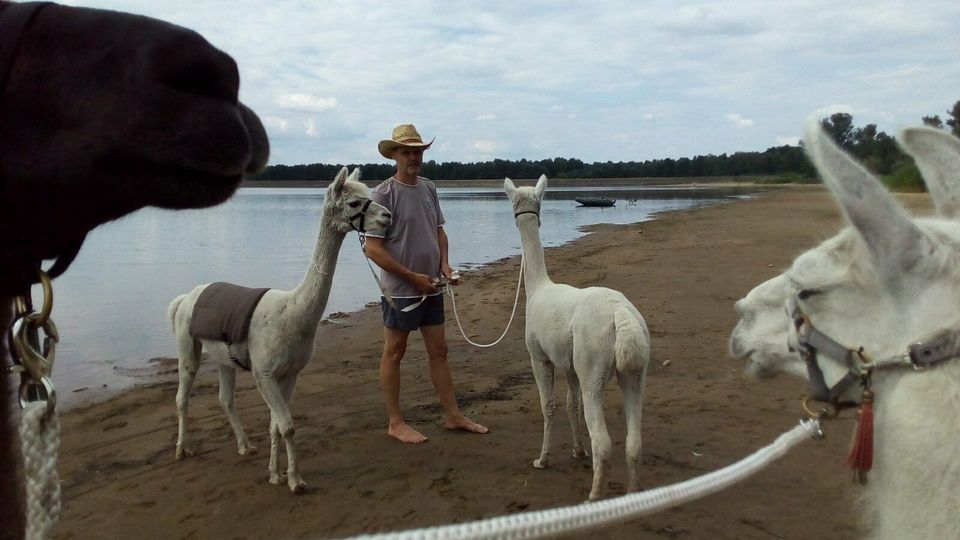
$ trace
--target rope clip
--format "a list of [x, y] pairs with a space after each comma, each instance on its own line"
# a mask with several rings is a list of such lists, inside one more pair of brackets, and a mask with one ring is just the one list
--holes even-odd
[[[33, 312], [29, 291], [23, 296], [16, 298], [16, 319], [11, 329], [14, 366], [10, 367], [8, 372], [20, 374], [19, 400], [22, 408], [33, 401], [45, 401], [48, 414], [56, 408], [56, 394], [51, 378], [56, 349], [56, 345], [59, 341], [59, 331], [50, 316], [53, 301], [52, 286], [49, 276], [40, 270], [40, 281], [44, 292], [43, 305], [40, 312]], [[40, 336], [41, 330], [44, 335], [42, 341]]]

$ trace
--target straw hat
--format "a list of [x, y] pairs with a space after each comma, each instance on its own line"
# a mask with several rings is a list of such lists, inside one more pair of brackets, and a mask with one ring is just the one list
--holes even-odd
[[434, 143], [435, 138], [428, 143], [424, 143], [420, 135], [413, 124], [402, 124], [395, 127], [393, 130], [391, 139], [381, 140], [378, 145], [378, 149], [381, 154], [388, 159], [393, 159], [393, 150], [399, 147], [418, 148], [427, 149]]

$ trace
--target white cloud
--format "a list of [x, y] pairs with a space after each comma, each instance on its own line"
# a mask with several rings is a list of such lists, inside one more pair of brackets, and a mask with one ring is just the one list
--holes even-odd
[[414, 122], [423, 133], [446, 143], [430, 150], [437, 161], [569, 157], [592, 161], [640, 160], [766, 149], [779, 134], [800, 132], [807, 117], [848, 111], [858, 126], [873, 123], [888, 134], [921, 122], [922, 115], [943, 114], [960, 98], [959, 32], [960, 4], [957, 0], [865, 0], [771, 3], [765, 0], [606, 1], [597, 3], [557, 0], [545, 11], [541, 2], [458, 3], [455, 10], [442, 0], [427, 0], [406, 4], [340, 0], [304, 5], [301, 0], [246, 0], [197, 2], [193, 0], [62, 0], [68, 4], [136, 12], [192, 28], [236, 59], [242, 79], [241, 99], [261, 115], [273, 140], [274, 163], [381, 162], [375, 145], [397, 123]]
[[289, 121], [284, 118], [273, 116], [263, 116], [261, 119], [265, 127], [269, 133], [281, 132], [280, 133], [286, 132], [289, 126]]
[[800, 136], [793, 136], [781, 137], [775, 137], [777, 147], [778, 146], [800, 146]]
[[336, 98], [315, 96], [304, 94], [295, 93], [278, 96], [275, 102], [282, 109], [311, 112], [323, 112], [334, 108], [338, 105]]
[[754, 120], [742, 117], [740, 114], [734, 113], [730, 113], [724, 116], [730, 123], [736, 127], [741, 128], [750, 127], [755, 124]]
[[495, 141], [485, 140], [477, 140], [472, 143], [472, 148], [484, 154], [490, 154], [494, 152], [498, 149], [498, 145]]
[[304, 133], [307, 137], [314, 138], [319, 137], [319, 133], [316, 122], [313, 118], [309, 118], [304, 121]]

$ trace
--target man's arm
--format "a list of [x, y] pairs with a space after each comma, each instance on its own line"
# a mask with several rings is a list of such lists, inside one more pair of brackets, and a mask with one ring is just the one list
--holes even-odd
[[438, 240], [440, 255], [440, 273], [449, 280], [451, 284], [459, 284], [459, 280], [455, 281], [451, 280], [452, 269], [449, 264], [448, 253], [448, 249], [449, 243], [448, 238], [442, 226], [438, 227]]
[[365, 239], [365, 255], [382, 269], [388, 272], [396, 275], [415, 286], [421, 293], [428, 294], [433, 294], [439, 290], [431, 284], [431, 277], [424, 274], [416, 273], [406, 268], [389, 253], [385, 248], [384, 238], [368, 236]]

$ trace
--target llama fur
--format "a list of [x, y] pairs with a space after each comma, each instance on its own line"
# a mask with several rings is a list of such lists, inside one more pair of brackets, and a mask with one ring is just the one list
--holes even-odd
[[585, 447], [589, 445], [593, 455], [593, 481], [589, 497], [592, 501], [601, 497], [603, 482], [609, 468], [611, 445], [603, 410], [603, 391], [606, 384], [615, 374], [621, 389], [627, 426], [626, 447], [629, 492], [638, 488], [641, 459], [641, 425], [644, 384], [650, 357], [650, 338], [644, 319], [634, 305], [620, 292], [602, 287], [579, 288], [550, 281], [546, 268], [543, 248], [539, 234], [539, 213], [547, 183], [546, 176], [541, 176], [535, 187], [516, 187], [508, 177], [503, 184], [513, 208], [523, 247], [526, 306], [525, 339], [541, 401], [543, 417], [543, 442], [540, 456], [532, 463], [537, 469], [550, 466], [552, 420], [558, 406], [553, 390], [555, 370], [567, 378], [567, 411], [573, 435], [573, 457], [587, 457]]
[[[960, 139], [930, 127], [905, 129], [898, 141], [917, 162], [937, 209], [938, 217], [914, 219], [867, 170], [837, 146], [814, 120], [804, 136], [806, 149], [851, 226], [797, 258], [784, 273], [756, 287], [735, 305], [741, 318], [730, 337], [731, 355], [748, 361], [747, 371], [760, 376], [786, 373], [806, 379], [806, 371], [797, 350], [796, 330], [784, 306], [795, 300], [818, 330], [850, 348], [862, 347], [874, 361], [904, 354], [910, 345], [946, 331], [960, 340], [960, 203]], [[873, 372], [874, 418], [873, 466], [861, 500], [862, 519], [873, 539], [925, 539], [960, 538], [960, 522], [955, 515], [960, 505], [960, 405], [960, 359], [955, 358], [920, 371], [901, 366]], [[826, 358], [820, 362], [828, 387], [834, 384], [846, 373], [841, 360]], [[859, 401], [861, 393], [855, 384], [841, 399]]]
[[[230, 345], [235, 355], [248, 357], [254, 381], [270, 411], [270, 434], [271, 448], [269, 464], [270, 482], [278, 485], [283, 479], [279, 467], [279, 444], [283, 441], [287, 455], [286, 481], [291, 491], [302, 494], [308, 486], [299, 473], [294, 438], [295, 430], [290, 409], [296, 378], [311, 357], [316, 330], [327, 303], [339, 251], [346, 233], [351, 230], [351, 216], [355, 216], [369, 199], [369, 189], [358, 181], [359, 169], [348, 175], [344, 167], [328, 188], [320, 222], [319, 233], [311, 263], [300, 285], [289, 291], [271, 289], [264, 294], [253, 313], [246, 341]], [[186, 426], [189, 396], [200, 364], [202, 350], [219, 366], [219, 399], [235, 435], [239, 453], [243, 455], [255, 452], [246, 435], [235, 409], [236, 364], [231, 360], [225, 342], [194, 338], [189, 331], [194, 305], [207, 285], [200, 285], [187, 294], [176, 297], [167, 308], [175, 336], [178, 353], [179, 385], [176, 400], [178, 419], [178, 437], [175, 457], [180, 460], [190, 454]], [[365, 231], [382, 233], [390, 223], [391, 215], [383, 206], [372, 201], [361, 219]]]

